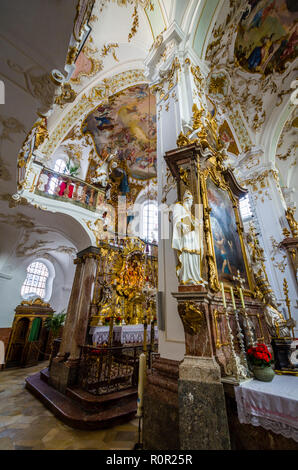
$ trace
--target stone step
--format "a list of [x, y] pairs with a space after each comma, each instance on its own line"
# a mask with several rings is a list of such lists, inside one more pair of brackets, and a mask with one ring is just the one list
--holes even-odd
[[42, 370], [41, 369], [40, 374], [41, 378], [44, 382], [49, 383], [49, 377], [50, 379], [49, 370], [50, 369], [46, 368]]
[[90, 410], [100, 410], [110, 408], [116, 405], [118, 406], [126, 404], [128, 402], [133, 402], [137, 403], [137, 387], [131, 387], [123, 390], [105, 394], [97, 396], [86, 391], [78, 387], [68, 387], [66, 391], [66, 395], [79, 403], [81, 407], [87, 411]]
[[137, 405], [134, 397], [126, 403], [122, 405], [114, 402], [113, 406], [103, 410], [93, 412], [93, 413], [85, 411], [78, 402], [63, 394], [47, 384], [40, 376], [40, 371], [38, 373], [30, 376], [25, 379], [25, 387], [42, 402], [46, 407], [52, 411], [54, 415], [66, 424], [74, 428], [88, 430], [95, 430], [110, 427], [133, 419], [135, 415]]

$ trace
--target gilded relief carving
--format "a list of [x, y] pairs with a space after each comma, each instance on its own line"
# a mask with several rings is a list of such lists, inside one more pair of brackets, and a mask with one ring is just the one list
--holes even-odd
[[193, 335], [199, 333], [201, 329], [206, 323], [205, 316], [204, 312], [200, 310], [195, 302], [190, 301], [186, 301], [182, 303], [178, 303], [178, 311], [182, 321], [186, 333]]

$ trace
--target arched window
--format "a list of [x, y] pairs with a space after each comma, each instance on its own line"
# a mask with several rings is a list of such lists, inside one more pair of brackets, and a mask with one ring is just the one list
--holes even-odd
[[239, 207], [241, 215], [243, 221], [247, 221], [253, 217], [253, 214], [251, 206], [250, 198], [248, 194], [247, 194], [239, 200]]
[[66, 165], [65, 161], [61, 159], [57, 159], [55, 163], [54, 170], [55, 171], [61, 173], [66, 173]]
[[[62, 159], [57, 159], [55, 163], [54, 170], [56, 172], [67, 174], [66, 166], [66, 162]], [[56, 187], [58, 183], [58, 178], [54, 177], [52, 177], [50, 183], [48, 193], [50, 194], [54, 194]]]
[[49, 275], [49, 271], [46, 265], [39, 261], [37, 261], [30, 264], [27, 269], [27, 275], [21, 289], [21, 295], [26, 298], [30, 294], [35, 294], [44, 299], [46, 292], [46, 286]]
[[143, 203], [142, 217], [141, 238], [147, 241], [151, 242], [155, 241], [156, 243], [158, 239], [158, 206], [156, 202], [150, 200]]

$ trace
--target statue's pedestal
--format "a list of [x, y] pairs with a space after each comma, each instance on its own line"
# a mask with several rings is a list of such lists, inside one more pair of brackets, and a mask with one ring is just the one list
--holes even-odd
[[143, 441], [144, 449], [149, 450], [180, 450], [179, 437], [179, 418], [178, 395], [178, 388], [179, 366], [180, 362], [154, 356], [152, 368], [147, 373], [147, 379], [144, 391], [143, 408], [144, 406], [143, 429]]
[[[238, 330], [236, 318], [229, 292], [225, 293], [228, 315], [223, 306], [222, 297], [220, 292], [214, 293], [206, 290], [198, 289], [191, 290], [192, 285], [191, 286], [179, 287], [179, 291], [172, 294], [176, 299], [178, 303], [178, 311], [184, 327], [186, 355], [190, 356], [207, 357], [215, 357], [220, 367], [222, 378], [231, 379], [235, 376], [229, 328], [230, 326], [232, 333], [234, 350], [239, 357], [241, 352], [238, 336], [239, 330]], [[243, 311], [240, 299], [236, 297], [235, 302], [244, 343], [246, 348], [249, 346], [249, 336], [247, 326], [247, 318], [249, 322], [251, 331], [256, 342], [270, 344], [271, 338], [268, 331], [264, 315], [264, 305], [259, 301], [251, 297], [245, 296], [245, 312]]]
[[183, 361], [179, 367], [178, 398], [179, 404], [179, 428], [180, 450], [226, 450], [230, 449], [230, 443], [229, 432], [223, 386], [221, 382], [220, 368], [214, 357], [205, 357], [185, 356]]
[[290, 358], [292, 351], [291, 346], [294, 340], [289, 338], [273, 338], [271, 342], [274, 354], [275, 370], [276, 373], [279, 374], [293, 375], [298, 376], [298, 364], [291, 364]]

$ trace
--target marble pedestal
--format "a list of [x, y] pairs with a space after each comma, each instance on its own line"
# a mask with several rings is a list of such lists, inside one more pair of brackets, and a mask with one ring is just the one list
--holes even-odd
[[143, 445], [146, 450], [180, 450], [179, 437], [179, 423], [178, 400], [178, 389], [179, 361], [170, 360], [156, 356], [153, 361], [152, 369], [147, 372], [147, 379], [144, 391], [143, 408], [144, 408], [143, 429]]
[[65, 393], [67, 388], [75, 383], [77, 378], [79, 363], [79, 361], [65, 362], [54, 359], [51, 364], [49, 382], [49, 384], [62, 393]]
[[214, 357], [207, 357], [185, 356], [179, 368], [178, 394], [179, 412], [179, 438], [181, 450], [226, 450], [230, 449], [230, 443], [229, 432], [223, 386], [220, 380], [221, 379], [220, 368]]

